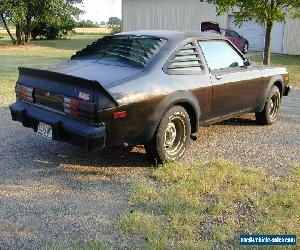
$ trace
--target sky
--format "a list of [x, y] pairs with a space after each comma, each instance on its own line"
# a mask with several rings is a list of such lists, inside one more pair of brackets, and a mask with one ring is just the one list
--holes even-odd
[[81, 15], [79, 19], [86, 20], [91, 20], [95, 22], [108, 21], [109, 17], [116, 17], [121, 18], [122, 9], [121, 6], [121, 1], [123, 0], [84, 0], [81, 8], [85, 11], [85, 14]]

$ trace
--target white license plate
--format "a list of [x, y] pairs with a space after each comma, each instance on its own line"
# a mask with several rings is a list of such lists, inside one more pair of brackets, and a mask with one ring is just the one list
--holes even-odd
[[49, 125], [42, 122], [41, 121], [38, 125], [37, 133], [51, 140], [53, 139], [53, 134], [52, 127]]

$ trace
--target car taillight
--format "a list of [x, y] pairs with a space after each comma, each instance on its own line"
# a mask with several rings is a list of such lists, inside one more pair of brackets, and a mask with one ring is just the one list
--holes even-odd
[[17, 100], [20, 100], [33, 103], [33, 88], [20, 84], [17, 83], [16, 86], [15, 90], [16, 92], [16, 96]]
[[64, 113], [69, 115], [75, 117], [85, 120], [92, 121], [90, 122], [95, 122], [96, 120], [96, 107], [95, 103], [92, 103], [71, 98], [67, 97], [64, 97], [63, 107]]

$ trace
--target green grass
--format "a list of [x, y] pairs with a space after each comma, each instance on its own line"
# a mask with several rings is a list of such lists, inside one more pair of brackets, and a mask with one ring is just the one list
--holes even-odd
[[45, 249], [50, 250], [70, 250], [68, 249], [77, 250], [113, 250], [113, 247], [109, 244], [105, 243], [93, 242], [89, 242], [91, 243], [79, 244], [73, 244], [69, 245], [65, 243], [57, 243], [45, 248]]
[[6, 106], [15, 100], [14, 88], [18, 75], [18, 67], [30, 67], [41, 68], [67, 60], [76, 51], [84, 47], [103, 35], [87, 34], [85, 35], [76, 35], [69, 39], [48, 41], [46, 40], [32, 41], [30, 46], [12, 46], [7, 36], [5, 38], [0, 40], [0, 63], [1, 61], [0, 70], [0, 106]]
[[[271, 57], [271, 64], [274, 66], [280, 66], [287, 67], [288, 70], [290, 75], [290, 83], [294, 88], [299, 89], [300, 89], [300, 56], [284, 55], [277, 54], [273, 54]], [[262, 55], [256, 55], [248, 57], [252, 60], [257, 63], [262, 63], [263, 58]]]
[[209, 249], [213, 248], [228, 249], [234, 249], [239, 247], [239, 234], [298, 234], [299, 238], [300, 212], [300, 165], [295, 166], [292, 173], [285, 177], [277, 178], [269, 175], [265, 169], [257, 167], [243, 167], [227, 161], [220, 160], [204, 164], [199, 163], [194, 165], [178, 164], [168, 164], [155, 170], [154, 179], [147, 182], [139, 182], [134, 186], [129, 199], [131, 206], [130, 210], [121, 215], [117, 227], [123, 238], [138, 237], [145, 240], [145, 244], [140, 248], [153, 249]]

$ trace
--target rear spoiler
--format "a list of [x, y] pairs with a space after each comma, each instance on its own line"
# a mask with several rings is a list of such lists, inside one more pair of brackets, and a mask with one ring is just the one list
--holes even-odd
[[39, 88], [41, 84], [41, 80], [49, 82], [58, 82], [74, 86], [90, 89], [97, 90], [101, 93], [105, 93], [105, 94], [115, 105], [119, 105], [117, 101], [113, 97], [98, 81], [85, 79], [85, 78], [78, 77], [61, 73], [47, 70], [30, 68], [24, 67], [19, 67], [19, 75], [18, 82], [25, 84], [28, 83], [34, 87]]

